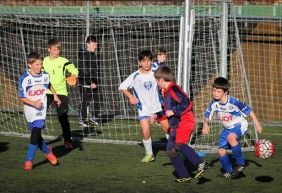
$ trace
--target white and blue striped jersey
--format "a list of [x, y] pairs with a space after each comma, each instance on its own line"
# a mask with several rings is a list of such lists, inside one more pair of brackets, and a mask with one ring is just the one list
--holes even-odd
[[139, 116], [140, 117], [146, 116], [150, 116], [155, 113], [160, 112], [162, 109], [161, 104], [161, 100], [159, 90], [154, 76], [154, 72], [152, 71], [146, 74], [142, 74], [139, 70], [137, 70], [128, 77], [120, 84], [119, 89], [120, 90], [132, 89], [133, 93], [133, 95], [137, 98], [138, 98], [139, 102], [136, 106], [138, 110]]
[[27, 98], [31, 100], [35, 100], [40, 99], [43, 103], [42, 107], [40, 109], [36, 109], [35, 107], [25, 104], [24, 105], [24, 112], [27, 122], [30, 123], [40, 120], [46, 120], [47, 100], [46, 94], [50, 83], [49, 74], [45, 72], [42, 72], [41, 75], [37, 76], [33, 76], [29, 71], [25, 71], [23, 75], [20, 78], [18, 82], [18, 93], [20, 98]]
[[228, 96], [228, 101], [224, 104], [223, 104], [218, 101], [214, 99], [212, 100], [204, 114], [204, 117], [208, 118], [210, 120], [212, 119], [214, 111], [219, 116], [220, 120], [223, 125], [223, 127], [227, 129], [231, 129], [240, 124], [246, 129], [247, 129], [247, 122], [245, 118], [246, 117], [252, 112], [252, 108], [244, 104], [236, 98], [231, 96]]

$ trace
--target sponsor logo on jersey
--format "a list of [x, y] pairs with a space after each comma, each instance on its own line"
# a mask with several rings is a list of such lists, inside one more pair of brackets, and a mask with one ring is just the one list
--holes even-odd
[[31, 96], [42, 95], [44, 93], [45, 89], [40, 89], [36, 90], [30, 90], [28, 91], [28, 95]]
[[224, 115], [226, 116], [221, 116], [220, 119], [222, 122], [226, 122], [231, 121], [233, 120], [233, 116], [231, 115]]

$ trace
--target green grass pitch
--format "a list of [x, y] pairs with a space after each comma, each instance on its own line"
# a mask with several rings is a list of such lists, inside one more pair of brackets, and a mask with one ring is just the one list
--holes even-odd
[[166, 154], [162, 146], [154, 146], [154, 150], [156, 154], [156, 161], [148, 164], [144, 164], [140, 162], [144, 152], [143, 147], [136, 145], [127, 145], [107, 144], [89, 143], [78, 141], [75, 142], [75, 148], [71, 151], [65, 151], [63, 146], [62, 141], [47, 141], [53, 148], [54, 152], [58, 157], [60, 165], [55, 167], [51, 166], [43, 157], [42, 153], [39, 150], [34, 161], [35, 168], [31, 171], [27, 172], [22, 169], [24, 159], [26, 152], [29, 139], [25, 138], [9, 137], [0, 135], [0, 192], [12, 192], [31, 193], [35, 192], [46, 193], [95, 192], [115, 193], [140, 192], [156, 193], [177, 192], [187, 192], [196, 193], [201, 192], [212, 193], [210, 192], [219, 193], [223, 192], [234, 193], [274, 193], [281, 192], [282, 188], [281, 177], [282, 179], [282, 144], [281, 140], [282, 132], [282, 128], [265, 128], [264, 133], [259, 137], [272, 140], [276, 146], [276, 152], [273, 158], [265, 160], [256, 158], [253, 152], [246, 152], [245, 156], [247, 167], [244, 172], [245, 176], [233, 180], [216, 177], [220, 170], [220, 166], [216, 154], [207, 154], [205, 158], [210, 164], [210, 168], [206, 173], [203, 179], [199, 181], [195, 180], [189, 183], [183, 184], [174, 183], [175, 177], [173, 174], [174, 171]]

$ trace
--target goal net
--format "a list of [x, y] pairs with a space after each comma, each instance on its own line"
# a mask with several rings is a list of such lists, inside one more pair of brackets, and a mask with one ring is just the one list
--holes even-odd
[[[78, 87], [69, 87], [69, 112], [72, 135], [75, 138], [92, 141], [115, 143], [137, 143], [141, 140], [139, 123], [137, 119], [136, 111], [122, 95], [118, 90], [119, 84], [130, 74], [138, 69], [137, 58], [138, 52], [144, 49], [150, 49], [154, 53], [159, 48], [164, 48], [168, 54], [167, 64], [175, 70], [175, 74], [179, 74], [183, 81], [183, 65], [179, 66], [183, 58], [181, 48], [183, 37], [183, 26], [181, 26], [181, 18], [184, 14], [184, 2], [177, 1], [170, 5], [152, 4], [137, 4], [108, 6], [104, 5], [97, 6], [85, 2], [81, 5], [61, 6], [25, 6], [11, 7], [7, 6], [1, 10], [0, 35], [1, 42], [0, 75], [1, 82], [0, 91], [2, 95], [0, 102], [0, 122], [1, 126], [0, 133], [24, 136], [28, 134], [22, 106], [17, 95], [17, 80], [26, 68], [26, 57], [29, 52], [36, 51], [47, 57], [47, 41], [51, 38], [58, 38], [62, 43], [61, 55], [77, 65], [78, 50], [85, 46], [84, 41], [88, 34], [92, 34], [98, 38], [98, 48], [97, 52], [101, 66], [100, 101], [101, 109], [99, 113], [99, 125], [94, 127], [80, 127], [79, 122], [80, 97]], [[191, 144], [203, 150], [210, 150], [217, 146], [218, 133], [221, 127], [217, 120], [212, 122], [212, 133], [207, 136], [201, 136], [201, 129], [202, 115], [212, 97], [211, 92], [211, 84], [215, 77], [220, 74], [222, 55], [222, 19], [223, 5], [222, 1], [193, 1], [191, 8], [195, 11], [195, 18], [190, 41], [193, 47], [190, 51], [191, 59], [189, 64], [189, 94], [194, 102], [194, 108], [198, 123], [197, 129], [191, 140]], [[246, 75], [234, 9], [231, 3], [227, 3], [226, 59], [227, 65], [227, 76], [232, 86], [230, 94], [235, 96], [247, 103], [251, 103]], [[47, 126], [44, 132], [45, 137], [60, 137], [61, 129], [57, 120], [55, 108], [51, 107], [48, 111]], [[152, 130], [152, 137], [154, 141], [161, 141], [165, 138], [159, 125], [153, 125]], [[252, 147], [251, 140], [255, 139], [254, 129], [249, 129], [248, 135], [243, 139], [244, 147]], [[89, 106], [89, 117], [93, 115], [93, 104]]]

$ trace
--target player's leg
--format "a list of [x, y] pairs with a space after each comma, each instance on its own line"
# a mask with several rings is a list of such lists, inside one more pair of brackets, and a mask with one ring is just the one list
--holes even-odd
[[239, 142], [240, 138], [242, 135], [241, 129], [241, 125], [239, 125], [232, 129], [232, 130], [230, 134], [228, 135], [227, 140], [231, 147], [231, 149], [233, 153], [236, 163], [238, 166], [236, 168], [237, 171], [243, 171], [245, 167], [245, 163], [242, 151], [241, 146]]
[[53, 165], [57, 165], [58, 163], [57, 157], [53, 154], [52, 149], [49, 145], [48, 147], [45, 141], [44, 141], [42, 137], [41, 132], [40, 133], [40, 134], [38, 146], [43, 153], [44, 153], [44, 157]]
[[70, 124], [68, 118], [68, 97], [63, 95], [58, 95], [59, 99], [60, 97], [61, 103], [59, 107], [57, 107], [57, 109], [58, 119], [60, 123], [62, 130], [64, 140], [65, 148], [68, 149], [73, 149], [71, 137]]
[[41, 128], [34, 127], [31, 129], [31, 133], [30, 142], [26, 156], [26, 159], [24, 165], [24, 170], [31, 170], [32, 168], [32, 162], [35, 156], [38, 146], [40, 140], [41, 132]]
[[152, 143], [150, 131], [150, 117], [142, 117], [144, 118], [140, 118], [140, 122], [141, 130], [143, 138], [143, 144], [145, 151], [145, 156], [141, 161], [141, 162], [146, 163], [156, 160], [154, 158], [152, 147]]
[[166, 139], [168, 139], [169, 135], [170, 125], [169, 127], [168, 119], [165, 117], [163, 117], [159, 119], [159, 122], [161, 126], [164, 133], [165, 133]]
[[97, 120], [98, 116], [99, 118], [100, 110], [101, 99], [98, 87], [96, 90], [95, 88], [92, 92], [93, 102], [94, 108], [93, 115]]
[[85, 94], [86, 96], [85, 89], [87, 88], [81, 87], [80, 88], [80, 95], [81, 99], [80, 114], [80, 124], [86, 127], [87, 127], [86, 120], [87, 122], [87, 107], [89, 106], [89, 102], [87, 100]]

